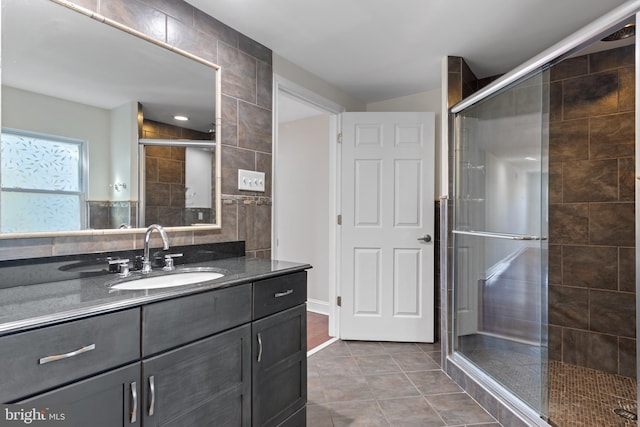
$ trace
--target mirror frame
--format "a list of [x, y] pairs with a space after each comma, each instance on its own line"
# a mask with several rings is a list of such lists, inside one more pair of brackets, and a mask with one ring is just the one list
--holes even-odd
[[[220, 230], [222, 226], [222, 217], [221, 185], [222, 183], [221, 148], [218, 140], [221, 136], [221, 110], [222, 102], [221, 89], [221, 69], [219, 65], [164, 42], [155, 39], [139, 31], [85, 8], [65, 0], [47, 0], [49, 1], [91, 18], [102, 23], [180, 55], [209, 67], [216, 72], [216, 85], [215, 102], [216, 108], [214, 121], [216, 138], [215, 143], [215, 223], [199, 225], [190, 225], [170, 227], [163, 227], [170, 232]], [[80, 236], [138, 234], [146, 232], [146, 228], [130, 228], [126, 229], [96, 229], [65, 231], [9, 233], [0, 233], [0, 240], [26, 238], [67, 237]], [[145, 185], [141, 185], [139, 189], [138, 199], [139, 205], [144, 198], [140, 194]], [[139, 182], [143, 171], [138, 170], [138, 178]], [[138, 145], [138, 140], [131, 142]]]

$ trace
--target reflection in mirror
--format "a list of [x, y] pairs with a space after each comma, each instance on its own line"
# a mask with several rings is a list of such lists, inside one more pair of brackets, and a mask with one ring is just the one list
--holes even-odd
[[[84, 10], [80, 13], [49, 0], [2, 0], [2, 140], [0, 147], [0, 239], [20, 235], [14, 233], [46, 234], [53, 233], [72, 234], [82, 230], [99, 230], [145, 226], [143, 200], [144, 174], [139, 174], [138, 137], [149, 138], [204, 140], [208, 147], [210, 160], [199, 174], [200, 180], [212, 183], [208, 211], [195, 212], [195, 220], [188, 215], [172, 215], [158, 206], [156, 219], [173, 218], [165, 225], [178, 226], [197, 224], [220, 225], [215, 209], [219, 202], [219, 157], [214, 141], [220, 123], [218, 66], [147, 38], [130, 30], [114, 27], [112, 21]], [[139, 129], [139, 105], [144, 113], [144, 121], [157, 129], [181, 129], [181, 134], [168, 136], [151, 130], [144, 136]], [[173, 204], [181, 197], [186, 202], [189, 191], [185, 175], [182, 179], [183, 195], [174, 197]], [[176, 122], [174, 115], [189, 116], [188, 122]], [[188, 161], [185, 147], [179, 147], [184, 153], [182, 162]], [[38, 175], [53, 178], [45, 181], [34, 177]], [[64, 214], [65, 222], [55, 216]], [[171, 188], [174, 194], [182, 190]], [[190, 208], [186, 203], [182, 210]]]

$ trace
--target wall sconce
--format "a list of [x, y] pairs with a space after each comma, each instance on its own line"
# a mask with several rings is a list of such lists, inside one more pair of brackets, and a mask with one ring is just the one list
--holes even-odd
[[122, 190], [126, 189], [127, 187], [126, 183], [113, 183], [115, 184], [110, 184], [110, 188], [113, 188], [116, 192], [120, 192]]

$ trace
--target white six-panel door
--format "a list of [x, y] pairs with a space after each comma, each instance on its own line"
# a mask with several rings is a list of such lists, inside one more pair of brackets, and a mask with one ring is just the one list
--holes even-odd
[[389, 341], [434, 342], [434, 242], [423, 236], [434, 234], [434, 113], [342, 113], [341, 205], [342, 209], [340, 293], [342, 302], [340, 310], [340, 335], [341, 339]]

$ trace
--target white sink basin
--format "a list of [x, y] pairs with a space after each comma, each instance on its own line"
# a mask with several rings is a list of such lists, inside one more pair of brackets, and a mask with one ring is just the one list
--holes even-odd
[[208, 281], [220, 278], [224, 276], [222, 273], [209, 271], [192, 271], [190, 272], [182, 272], [135, 279], [116, 284], [111, 286], [112, 289], [123, 290], [136, 290], [155, 289], [182, 286]]

